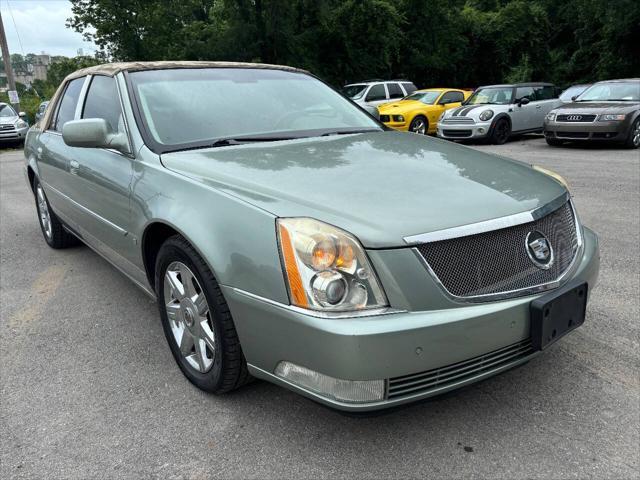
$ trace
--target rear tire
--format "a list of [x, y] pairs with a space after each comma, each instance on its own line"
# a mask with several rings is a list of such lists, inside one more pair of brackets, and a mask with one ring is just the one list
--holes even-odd
[[41, 184], [37, 178], [34, 178], [33, 187], [40, 226], [44, 238], [46, 242], [51, 248], [60, 249], [71, 247], [80, 244], [79, 240], [65, 229], [62, 223], [52, 210]]
[[429, 123], [426, 117], [421, 115], [417, 115], [419, 116], [414, 117], [410, 124], [409, 129], [410, 132], [418, 134], [427, 135], [429, 128]]
[[625, 143], [625, 147], [632, 149], [636, 149], [640, 147], [640, 117], [638, 117], [631, 126], [628, 138]]
[[560, 140], [552, 138], [546, 137], [545, 136], [546, 143], [550, 146], [556, 147], [561, 146], [562, 146], [563, 142]]
[[506, 118], [499, 118], [495, 123], [492, 128], [490, 137], [491, 143], [497, 145], [501, 145], [507, 142], [511, 134], [511, 126], [509, 122]]
[[176, 235], [165, 241], [157, 255], [155, 285], [163, 328], [172, 353], [179, 367], [190, 382], [202, 390], [216, 394], [221, 394], [237, 389], [251, 380], [232, 317], [219, 285], [207, 265], [197, 252], [183, 237]]

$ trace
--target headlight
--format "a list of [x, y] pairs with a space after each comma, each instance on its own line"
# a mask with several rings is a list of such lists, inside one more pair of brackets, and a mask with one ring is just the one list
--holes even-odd
[[393, 118], [393, 121], [398, 122], [404, 122], [405, 120], [405, 118], [401, 115], [395, 115], [391, 118]]
[[546, 120], [549, 121], [554, 121], [556, 117], [556, 114], [552, 112], [549, 112], [545, 117]]
[[569, 190], [569, 185], [567, 181], [560, 175], [557, 173], [553, 171], [540, 166], [534, 165], [532, 165], [533, 169], [538, 171], [553, 178], [561, 184], [568, 190]]
[[309, 309], [331, 311], [350, 311], [384, 307], [388, 305], [386, 297], [361, 245], [355, 237], [335, 227], [310, 218], [290, 218], [277, 220], [281, 256], [291, 303], [296, 306]]
[[23, 128], [28, 127], [28, 123], [26, 121], [22, 120], [18, 120], [15, 125], [17, 129], [18, 128]]
[[623, 121], [626, 117], [626, 115], [622, 114], [604, 114], [599, 116], [598, 120], [601, 121]]
[[482, 121], [486, 121], [492, 118], [494, 114], [494, 112], [493, 111], [489, 109], [490, 110], [484, 110], [484, 111], [480, 113], [479, 118]]

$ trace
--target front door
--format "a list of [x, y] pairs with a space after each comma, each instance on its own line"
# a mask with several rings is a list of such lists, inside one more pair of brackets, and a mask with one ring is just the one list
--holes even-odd
[[[511, 116], [512, 120], [512, 131], [514, 132], [533, 129], [537, 128], [537, 111], [540, 110], [536, 108], [535, 96], [533, 88], [529, 86], [525, 86], [516, 88], [514, 104], [512, 106], [513, 111]], [[525, 98], [529, 100], [529, 103], [524, 104], [520, 101]]]
[[[111, 149], [99, 148], [82, 148], [76, 147], [70, 160], [69, 169], [71, 198], [81, 206], [81, 217], [78, 221], [80, 232], [94, 248], [127, 273], [139, 281], [145, 279], [137, 267], [129, 260], [135, 256], [137, 239], [130, 233], [132, 223], [130, 205], [130, 189], [135, 159], [131, 156]], [[125, 125], [116, 78], [99, 75], [91, 77], [80, 118], [105, 118], [112, 132], [127, 133]]]

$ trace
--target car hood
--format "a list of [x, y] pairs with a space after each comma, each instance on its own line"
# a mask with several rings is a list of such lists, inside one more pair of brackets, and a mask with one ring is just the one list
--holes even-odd
[[419, 101], [411, 100], [405, 100], [407, 101], [402, 101], [385, 104], [379, 107], [380, 114], [400, 114], [418, 108], [428, 108], [429, 106]]
[[380, 248], [404, 245], [404, 237], [487, 220], [531, 210], [546, 204], [564, 194], [566, 190], [557, 182], [522, 163], [477, 151], [467, 147], [428, 137], [398, 132], [377, 132], [203, 149], [163, 154], [160, 160], [167, 168], [246, 201], [279, 217], [312, 217], [342, 228], [357, 236], [367, 248]]
[[508, 111], [510, 106], [507, 104], [476, 104], [474, 105], [464, 105], [446, 111], [445, 116], [446, 118], [457, 117], [470, 117], [477, 120], [482, 112], [486, 110], [492, 110], [495, 114]]
[[12, 125], [16, 123], [19, 118], [18, 116], [14, 116], [10, 117], [0, 117], [0, 124], [4, 125], [6, 124], [10, 124]]
[[553, 111], [556, 113], [565, 114], [582, 114], [593, 113], [597, 114], [606, 113], [614, 113], [625, 114], [637, 110], [640, 106], [640, 102], [573, 102], [561, 106]]

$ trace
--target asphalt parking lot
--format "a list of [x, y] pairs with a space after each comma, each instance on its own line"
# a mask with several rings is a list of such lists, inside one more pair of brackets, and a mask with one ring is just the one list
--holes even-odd
[[472, 147], [552, 168], [569, 180], [581, 220], [600, 235], [602, 261], [600, 283], [593, 295], [585, 324], [526, 365], [460, 391], [374, 417], [356, 418], [342, 415], [268, 383], [258, 382], [222, 398], [205, 394], [188, 383], [175, 364], [165, 340], [154, 302], [86, 246], [58, 252], [48, 248], [41, 236], [32, 197], [22, 176], [22, 151], [0, 151], [0, 478], [207, 478], [211, 477], [266, 478], [384, 478], [640, 478], [640, 247], [640, 152], [614, 148], [549, 148], [540, 136], [527, 136], [504, 145]]

